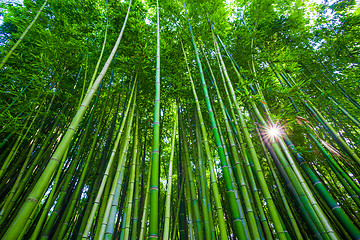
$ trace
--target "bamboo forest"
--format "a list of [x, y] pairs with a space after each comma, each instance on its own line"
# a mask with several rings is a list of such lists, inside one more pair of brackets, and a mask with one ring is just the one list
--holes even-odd
[[360, 238], [360, 2], [356, 0], [59, 0], [2, 0], [0, 7], [0, 239], [8, 240], [27, 239], [33, 240], [140, 239], [207, 239], [277, 239], [282, 240], [299, 239], [348, 240]]

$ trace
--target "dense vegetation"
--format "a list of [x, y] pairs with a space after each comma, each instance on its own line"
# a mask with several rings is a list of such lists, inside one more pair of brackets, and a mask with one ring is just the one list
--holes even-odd
[[146, 238], [175, 239], [360, 239], [360, 88], [360, 8], [354, 0], [341, 0], [316, 4], [301, 0], [167, 1], [141, 0], [25, 0], [21, 3], [6, 1], [0, 4], [2, 22], [0, 29], [0, 222], [0, 239], [142, 239]]

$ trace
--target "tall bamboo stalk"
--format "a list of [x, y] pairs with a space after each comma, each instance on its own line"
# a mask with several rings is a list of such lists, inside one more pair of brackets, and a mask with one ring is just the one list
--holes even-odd
[[[173, 161], [175, 149], [175, 145], [177, 128], [177, 120], [178, 118], [176, 113], [174, 116], [174, 130], [173, 130], [171, 146], [171, 151], [169, 163], [168, 177], [167, 186], [166, 198], [165, 205], [165, 220], [163, 230], [163, 239], [169, 239], [170, 235], [170, 212], [171, 200], [172, 180], [172, 175]], [[176, 110], [175, 113], [177, 112]]]
[[155, 101], [153, 133], [153, 142], [151, 162], [151, 172], [150, 195], [150, 218], [149, 233], [148, 238], [159, 238], [159, 215], [158, 217], [159, 199], [158, 195], [159, 193], [159, 188], [158, 184], [159, 178], [159, 169], [160, 163], [159, 161], [160, 157], [159, 153], [160, 135], [160, 127], [159, 123], [160, 119], [160, 34], [159, 11], [159, 5], [157, 0], [157, 45], [156, 68], [156, 72], [155, 95]]

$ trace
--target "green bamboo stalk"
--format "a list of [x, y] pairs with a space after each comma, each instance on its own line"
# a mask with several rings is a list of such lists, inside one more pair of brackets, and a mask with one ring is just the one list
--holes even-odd
[[109, 200], [107, 208], [106, 217], [104, 222], [103, 223], [103, 231], [102, 236], [104, 233], [105, 235], [105, 239], [112, 239], [114, 233], [115, 223], [116, 216], [119, 203], [120, 193], [121, 193], [124, 176], [124, 172], [126, 171], [125, 166], [126, 168], [126, 158], [128, 150], [130, 138], [130, 134], [131, 133], [127, 132], [126, 136], [126, 145], [122, 148], [124, 149], [122, 153], [120, 155], [120, 161], [118, 166], [118, 170], [119, 175], [117, 175], [113, 187], [111, 195], [113, 196], [112, 202]]
[[206, 179], [205, 168], [203, 160], [203, 151], [201, 142], [201, 136], [197, 111], [194, 111], [195, 113], [196, 138], [198, 157], [199, 161], [198, 164], [201, 194], [200, 195], [201, 199], [201, 203], [203, 215], [205, 232], [205, 238], [208, 239], [214, 239], [215, 237], [216, 236], [212, 236], [214, 232], [214, 228], [211, 224], [209, 218], [213, 218], [212, 217], [208, 210], [209, 202], [209, 196], [207, 190], [206, 183]]
[[138, 120], [138, 116], [137, 114], [136, 127], [134, 139], [134, 143], [132, 156], [132, 160], [129, 179], [130, 181], [130, 185], [127, 190], [129, 193], [127, 208], [127, 212], [126, 213], [127, 217], [125, 223], [124, 240], [128, 240], [130, 235], [130, 231], [131, 215], [133, 203], [133, 197], [135, 185], [135, 174], [137, 165], [138, 155], [138, 125], [139, 127]]
[[[141, 224], [139, 238], [137, 239], [142, 240], [145, 238], [146, 232], [146, 224], [147, 218], [149, 211], [148, 212], [150, 196], [149, 194], [150, 188], [151, 175], [149, 171], [146, 187], [146, 190], [144, 204], [144, 208], [141, 221]], [[151, 166], [148, 167], [151, 169]], [[150, 163], [151, 165], [151, 162]]]
[[151, 162], [151, 172], [150, 195], [150, 210], [149, 231], [148, 238], [159, 238], [159, 229], [158, 231], [159, 223], [158, 215], [159, 201], [158, 197], [159, 189], [158, 183], [159, 179], [159, 167], [160, 163], [159, 161], [160, 157], [159, 154], [160, 134], [159, 136], [160, 130], [159, 122], [160, 120], [160, 34], [159, 11], [159, 6], [158, 1], [156, 1], [157, 7], [157, 44], [156, 67], [156, 72], [155, 95], [154, 117], [153, 134], [153, 142]]
[[[177, 173], [178, 177], [177, 186], [177, 196], [176, 209], [174, 213], [175, 215], [175, 219], [173, 223], [172, 234], [172, 239], [178, 238], [182, 240], [182, 239], [186, 239], [187, 231], [185, 223], [185, 208], [184, 199], [185, 177], [183, 169], [182, 158], [182, 141], [180, 124], [178, 124], [178, 146], [177, 169]], [[180, 118], [180, 114], [181, 110], [179, 104], [179, 100], [177, 97], [176, 99], [178, 115], [178, 119]], [[179, 232], [178, 230], [177, 232], [178, 228], [179, 226]]]
[[[191, 218], [189, 214], [189, 218], [195, 220], [194, 227], [195, 234], [199, 240], [204, 238], [203, 232], [202, 221], [201, 217], [196, 191], [195, 192], [196, 187], [194, 183], [194, 179], [190, 162], [189, 149], [189, 145], [188, 147], [187, 140], [185, 130], [181, 114], [179, 114], [179, 123], [181, 131], [181, 135], [183, 140], [182, 145], [184, 148], [184, 156], [183, 160], [185, 177], [185, 182], [186, 186], [185, 191], [186, 195], [188, 198], [187, 200], [188, 208], [192, 209], [192, 212], [190, 209]], [[190, 231], [190, 235], [193, 233]]]
[[123, 216], [122, 214], [121, 224], [120, 235], [119, 239], [122, 240], [124, 240], [124, 236], [126, 220], [129, 216], [127, 216], [127, 210], [128, 204], [126, 204], [128, 201], [129, 193], [127, 190], [125, 193], [126, 195], [125, 200], [125, 206], [123, 210]]
[[[96, 201], [95, 203], [97, 209], [96, 209], [94, 217], [96, 221], [91, 226], [91, 230], [90, 228], [89, 236], [92, 232], [92, 235], [94, 235], [94, 239], [99, 239], [100, 237], [103, 221], [104, 223], [104, 218], [106, 217], [107, 205], [107, 204], [109, 200], [112, 196], [111, 192], [114, 185], [112, 182], [113, 178], [114, 178], [118, 177], [116, 165], [116, 163], [115, 162], [108, 174], [109, 178], [106, 182], [105, 187], [103, 191], [99, 201], [100, 201], [98, 206]], [[100, 190], [102, 190], [101, 188], [100, 186]], [[126, 130], [128, 129], [127, 127]], [[91, 213], [90, 216], [91, 218]]]
[[[216, 113], [214, 112], [215, 117], [217, 126], [219, 126], [219, 134], [222, 146], [223, 146], [226, 163], [228, 167], [230, 176], [230, 179], [233, 187], [233, 191], [235, 196], [236, 201], [239, 211], [240, 216], [240, 220], [242, 223], [245, 232], [246, 238], [249, 238], [251, 233], [249, 230], [248, 221], [245, 215], [249, 213], [252, 214], [246, 210], [246, 214], [244, 214], [244, 209], [242, 204], [241, 203], [239, 198], [240, 198], [245, 200], [241, 195], [238, 188], [237, 176], [237, 174], [235, 178], [233, 168], [231, 162], [235, 162], [232, 154], [231, 153], [231, 148], [229, 152], [228, 151], [228, 144], [226, 143], [225, 142], [220, 125], [216, 116]], [[251, 223], [255, 225], [249, 227], [254, 230], [254, 234], [259, 236], [256, 238], [260, 238], [260, 232], [256, 223], [255, 217], [253, 218], [254, 222]], [[246, 200], [251, 202], [250, 198]], [[235, 173], [236, 175], [236, 170]]]
[[[129, 239], [133, 240], [137, 239], [138, 227], [139, 210], [140, 204], [139, 189], [139, 177], [141, 177], [139, 173], [140, 173], [140, 160], [141, 154], [139, 154], [138, 167], [136, 168], [135, 177], [135, 181], [134, 200], [134, 208], [132, 220], [131, 234], [131, 238]], [[145, 167], [143, 166], [142, 166], [143, 168]]]
[[0, 221], [2, 224], [4, 220], [8, 214], [11, 208], [9, 208], [9, 205], [18, 187], [23, 176], [29, 161], [32, 153], [33, 153], [34, 149], [37, 144], [37, 140], [36, 138], [31, 146], [29, 151], [18, 176], [17, 177], [15, 182], [10, 192], [6, 198], [3, 204], [2, 208], [0, 212]]
[[[180, 207], [182, 196], [183, 195], [185, 178], [183, 176], [179, 181], [181, 186], [180, 190], [178, 187], [178, 197], [176, 206], [175, 215], [176, 216], [174, 221], [173, 226], [174, 226], [172, 230], [172, 238], [176, 238], [177, 227], [179, 226], [179, 235], [180, 233], [179, 239], [184, 239], [184, 231], [181, 230], [179, 225]], [[179, 138], [180, 140], [180, 135]]]
[[[176, 113], [174, 116], [174, 128], [172, 136], [171, 151], [169, 163], [168, 177], [167, 186], [166, 198], [165, 205], [165, 218], [163, 230], [163, 239], [169, 239], [170, 235], [170, 213], [171, 199], [172, 179], [172, 175], [173, 161], [175, 149], [176, 134], [177, 128], [177, 120], [178, 118]], [[175, 113], [177, 112], [176, 110]]]
[[[188, 169], [187, 165], [184, 164], [184, 169], [186, 169], [186, 171], [184, 171], [184, 181], [185, 179], [184, 186], [185, 199], [186, 207], [186, 221], [188, 230], [187, 233], [189, 234], [184, 236], [188, 239], [194, 239], [194, 236], [199, 236], [199, 232], [197, 227], [193, 227], [195, 226], [202, 221], [198, 219], [196, 220], [195, 218], [195, 225], [194, 222], [194, 218], [193, 216], [194, 208], [191, 202], [192, 202], [192, 198], [190, 190], [190, 183], [187, 169]], [[186, 158], [185, 161], [187, 160]], [[203, 240], [203, 235], [202, 238]]]
[[32, 223], [35, 216], [36, 216], [37, 212], [38, 211], [33, 211], [26, 224], [21, 230], [21, 232], [19, 236], [19, 239], [23, 239], [25, 234], [26, 234]]
[[[97, 178], [97, 179], [93, 185], [92, 189], [90, 194], [89, 192], [88, 199], [81, 222], [80, 226], [76, 235], [76, 239], [79, 240], [81, 240], [84, 231], [87, 223], [87, 221], [90, 215], [92, 207], [93, 206], [98, 188], [95, 186], [98, 186], [98, 181], [100, 181], [100, 178]], [[94, 161], [94, 162], [98, 162], [98, 161], [100, 157], [97, 156]], [[102, 148], [100, 152], [100, 155], [104, 150], [104, 148]]]
[[8, 139], [12, 139], [12, 138], [15, 133], [15, 131], [12, 131], [0, 144], [0, 149], [7, 143], [11, 140]]
[[[182, 142], [181, 126], [178, 123], [178, 139], [179, 137], [178, 152], [177, 164], [178, 168], [177, 170], [178, 176], [178, 200], [177, 209], [176, 213], [175, 226], [180, 226], [179, 227], [179, 230], [178, 235], [181, 240], [189, 238], [188, 237], [188, 230], [186, 221], [186, 217], [185, 194], [185, 181], [186, 181], [184, 167], [183, 161]], [[180, 118], [181, 109], [179, 103], [180, 102], [178, 98], [176, 100], [177, 104], [178, 114], [178, 118]], [[173, 228], [173, 238], [175, 238], [175, 234], [177, 231], [177, 227]]]
[[275, 172], [273, 164], [269, 158], [267, 156], [267, 161], [270, 167], [271, 172], [274, 178], [279, 191], [279, 193], [281, 197], [281, 199], [285, 207], [286, 211], [287, 215], [288, 214], [291, 225], [293, 229], [293, 231], [296, 237], [296, 239], [303, 239], [302, 235], [296, 220], [289, 204], [283, 188], [280, 181]]

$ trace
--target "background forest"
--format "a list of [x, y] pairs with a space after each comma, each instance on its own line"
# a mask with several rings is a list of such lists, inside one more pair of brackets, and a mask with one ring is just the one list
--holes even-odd
[[21, 2], [8, 0], [0, 3], [0, 132], [0, 239], [7, 239], [330, 239], [360, 239], [360, 67], [360, 4], [354, 0], [339, 0], [316, 3], [304, 0], [208, 0], [181, 1], [147, 0], [25, 0]]

